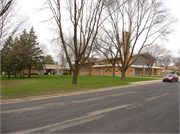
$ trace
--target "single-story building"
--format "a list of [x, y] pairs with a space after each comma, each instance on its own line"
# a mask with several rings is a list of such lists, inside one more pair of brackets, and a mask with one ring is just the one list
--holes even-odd
[[[113, 68], [112, 64], [106, 64], [104, 65], [94, 65], [92, 66], [91, 75], [113, 75]], [[126, 74], [127, 75], [149, 75], [149, 70], [147, 66], [139, 65], [132, 65], [127, 69]], [[151, 69], [151, 75], [160, 75], [163, 69], [162, 67], [153, 66]], [[82, 67], [79, 72], [79, 75], [89, 75], [89, 68], [85, 67], [87, 66], [82, 66]], [[115, 75], [117, 76], [121, 76], [121, 71], [118, 65], [115, 65]]]
[[61, 74], [62, 69], [64, 71], [66, 71], [67, 68], [59, 65], [45, 64], [43, 68], [44, 75], [45, 73], [52, 74]]
[[[180, 69], [179, 71], [178, 67], [174, 66], [170, 66], [168, 67], [167, 68], [166, 73], [168, 74], [172, 73], [173, 69], [175, 71], [173, 72], [177, 74], [180, 73]], [[163, 69], [163, 71], [164, 71], [164, 70]]]
[[[43, 69], [39, 71], [35, 69], [31, 69], [31, 73], [38, 73], [40, 75], [48, 74], [49, 75], [54, 75], [52, 74], [56, 75], [61, 74], [62, 69], [64, 73], [65, 72], [68, 72], [66, 71], [67, 69], [68, 68], [58, 65], [48, 64], [44, 64], [46, 65], [43, 65]], [[29, 70], [25, 69], [24, 72], [25, 74], [29, 74]]]

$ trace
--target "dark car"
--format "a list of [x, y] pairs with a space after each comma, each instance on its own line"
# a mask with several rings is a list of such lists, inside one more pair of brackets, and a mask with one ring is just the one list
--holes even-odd
[[168, 74], [163, 78], [163, 82], [167, 81], [168, 83], [168, 81], [172, 82], [177, 81], [178, 83], [178, 76], [175, 74]]

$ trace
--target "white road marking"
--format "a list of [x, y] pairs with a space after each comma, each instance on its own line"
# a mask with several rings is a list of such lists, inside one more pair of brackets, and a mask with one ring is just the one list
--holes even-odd
[[150, 101], [158, 98], [164, 96], [168, 95], [170, 93], [166, 93], [158, 96], [151, 97], [146, 99], [146, 101]]
[[67, 103], [48, 103], [50, 104], [46, 104], [42, 106], [38, 106], [25, 108], [11, 110], [5, 111], [1, 111], [1, 114], [5, 114], [16, 113], [17, 112], [18, 113], [30, 111], [39, 110], [48, 108], [52, 108], [58, 106], [62, 106], [66, 104]]
[[12, 133], [20, 133], [18, 134], [25, 133], [35, 133], [39, 131], [44, 131], [46, 133], [50, 133], [60, 130], [68, 128], [74, 126], [85, 123], [86, 122], [87, 122], [91, 121], [96, 120], [103, 117], [105, 115], [102, 115], [102, 114], [123, 108], [133, 105], [134, 104], [129, 104], [125, 105], [117, 106], [109, 108], [96, 111], [92, 112], [89, 113], [85, 116], [80, 117], [65, 121], [58, 123], [53, 124], [41, 127], [31, 129], [27, 130], [26, 130], [15, 132]]
[[110, 98], [112, 97], [121, 96], [123, 95], [137, 93], [135, 92], [125, 92], [127, 93], [123, 93], [108, 95], [99, 97], [86, 99], [79, 100], [70, 102], [64, 102], [52, 103], [46, 104], [42, 106], [38, 106], [25, 108], [10, 110], [5, 111], [1, 111], [1, 114], [5, 114], [16, 113], [20, 113], [30, 111], [39, 110], [44, 109], [57, 107], [67, 105], [68, 103], [68, 105], [72, 104], [83, 103], [93, 101], [104, 99]]
[[80, 103], [92, 101], [98, 100], [105, 99], [113, 97], [121, 96], [124, 95], [136, 93], [137, 92], [125, 92], [127, 93], [123, 93], [108, 95], [94, 98], [84, 99], [71, 102], [74, 103]]

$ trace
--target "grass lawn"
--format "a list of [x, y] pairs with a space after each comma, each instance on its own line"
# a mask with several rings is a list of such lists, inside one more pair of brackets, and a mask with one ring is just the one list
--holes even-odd
[[116, 77], [108, 76], [78, 76], [78, 78], [77, 85], [72, 85], [72, 76], [70, 75], [65, 75], [62, 79], [60, 75], [51, 75], [33, 76], [30, 78], [25, 78], [23, 79], [18, 76], [16, 77], [18, 78], [14, 78], [14, 76], [11, 76], [10, 80], [7, 79], [7, 75], [1, 75], [1, 99], [13, 99], [29, 97], [36, 96], [52, 94], [60, 94], [70, 92], [81, 91], [85, 90], [101, 88], [108, 87], [126, 85], [130, 82], [143, 81], [151, 80], [155, 80], [158, 78], [149, 77], [151, 78], [138, 78], [138, 79], [134, 77], [126, 77], [126, 81], [121, 81], [121, 77], [117, 76]]

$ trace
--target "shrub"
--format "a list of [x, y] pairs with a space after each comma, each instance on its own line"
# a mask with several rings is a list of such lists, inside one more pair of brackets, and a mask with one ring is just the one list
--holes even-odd
[[63, 75], [69, 75], [69, 72], [64, 72]]
[[[29, 75], [38, 75], [38, 73], [32, 73]], [[27, 75], [27, 73], [24, 73], [24, 75]]]
[[44, 73], [44, 75], [48, 75], [48, 73]]
[[38, 73], [31, 73], [31, 75], [38, 75]]

